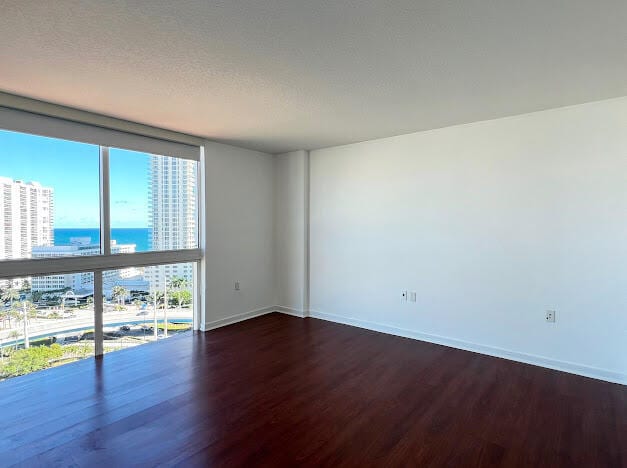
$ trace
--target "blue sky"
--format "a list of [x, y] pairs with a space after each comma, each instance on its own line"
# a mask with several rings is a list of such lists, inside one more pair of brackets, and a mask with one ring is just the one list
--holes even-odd
[[[54, 228], [94, 228], [99, 226], [99, 146], [0, 130], [0, 176], [27, 181], [35, 181], [54, 189], [55, 217]], [[149, 155], [141, 153], [111, 148], [110, 153], [111, 206], [111, 224], [113, 228], [148, 227], [148, 171]]]

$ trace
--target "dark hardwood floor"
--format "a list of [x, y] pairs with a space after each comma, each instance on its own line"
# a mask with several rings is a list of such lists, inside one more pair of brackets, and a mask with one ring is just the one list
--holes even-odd
[[569, 374], [314, 319], [300, 319], [278, 314], [271, 314], [206, 333], [191, 334], [81, 362], [0, 383], [0, 466], [153, 466], [458, 466], [627, 467], [627, 387]]

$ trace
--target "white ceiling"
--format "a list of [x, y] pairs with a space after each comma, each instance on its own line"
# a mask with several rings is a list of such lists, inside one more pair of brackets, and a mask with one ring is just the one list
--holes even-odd
[[104, 1], [100, 0], [0, 0], [0, 90], [14, 93], [270, 152], [317, 148], [619, 96], [627, 95], [627, 0], [334, 0], [213, 1], [195, 0]]

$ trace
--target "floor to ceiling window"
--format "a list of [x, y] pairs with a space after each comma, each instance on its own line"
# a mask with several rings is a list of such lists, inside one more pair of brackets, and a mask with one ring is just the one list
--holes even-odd
[[75, 123], [0, 107], [0, 380], [177, 335], [195, 328], [200, 292], [197, 282], [201, 257], [198, 240], [199, 230], [198, 164], [200, 149], [191, 145]]

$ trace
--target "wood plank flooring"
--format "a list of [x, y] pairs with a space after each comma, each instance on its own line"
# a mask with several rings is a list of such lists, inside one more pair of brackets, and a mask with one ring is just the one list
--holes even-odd
[[278, 314], [271, 314], [205, 333], [190, 334], [37, 373], [0, 383], [0, 465], [43, 466], [360, 466], [627, 467], [627, 387], [500, 359], [314, 319], [301, 319]]

